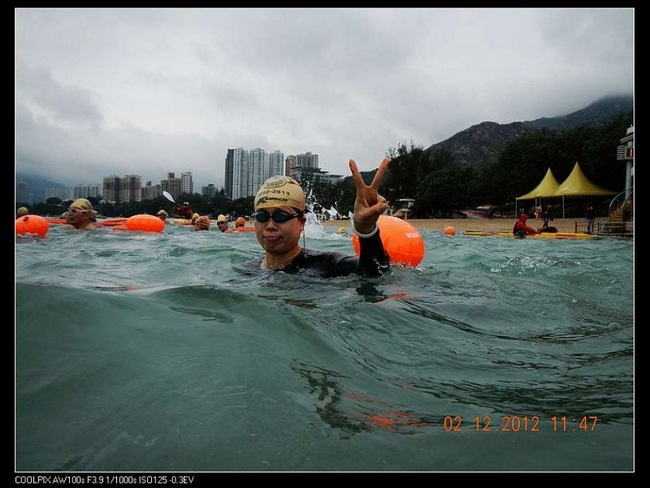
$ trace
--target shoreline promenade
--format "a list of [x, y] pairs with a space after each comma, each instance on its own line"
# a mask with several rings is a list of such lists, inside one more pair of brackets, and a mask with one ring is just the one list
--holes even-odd
[[[421, 231], [428, 230], [438, 231], [442, 232], [446, 226], [450, 226], [454, 227], [457, 233], [468, 231], [482, 231], [511, 232], [516, 219], [495, 219], [469, 218], [467, 219], [408, 219], [407, 221], [417, 229]], [[562, 232], [571, 233], [576, 232], [576, 224], [578, 227], [578, 232], [584, 232], [584, 228], [586, 224], [585, 219], [555, 219], [549, 223], [558, 229], [558, 232]], [[341, 228], [339, 227], [349, 228], [350, 224], [350, 220], [333, 220], [320, 222], [323, 226], [330, 227]], [[543, 223], [542, 219], [529, 218], [528, 223], [531, 227], [540, 228]]]

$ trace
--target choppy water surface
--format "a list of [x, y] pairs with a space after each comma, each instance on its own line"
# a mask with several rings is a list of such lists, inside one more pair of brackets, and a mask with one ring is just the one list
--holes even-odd
[[[241, 274], [236, 266], [262, 254], [253, 233], [190, 232], [185, 226], [168, 225], [164, 233], [116, 232], [110, 228], [84, 233], [52, 226], [46, 238], [20, 237], [16, 240], [15, 403], [15, 469], [23, 471], [628, 471], [634, 470], [633, 421], [634, 378], [633, 241], [616, 239], [566, 240], [452, 236], [425, 230], [426, 256], [418, 269], [393, 269], [390, 275], [370, 280], [354, 276], [324, 280], [288, 275], [249, 276]], [[323, 227], [308, 225], [307, 247], [353, 253], [351, 240]]]

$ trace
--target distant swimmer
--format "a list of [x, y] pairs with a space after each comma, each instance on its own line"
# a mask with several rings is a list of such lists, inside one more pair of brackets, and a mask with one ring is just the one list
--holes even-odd
[[74, 200], [68, 209], [64, 214], [68, 225], [76, 229], [85, 230], [91, 230], [103, 228], [102, 223], [98, 222], [96, 218], [97, 214], [89, 200], [83, 198], [79, 198]]
[[229, 227], [228, 221], [224, 214], [219, 214], [217, 218], [217, 224], [218, 230], [219, 230], [224, 233], [232, 232], [232, 231]]
[[23, 207], [18, 208], [16, 211], [16, 219], [29, 214], [29, 210], [28, 208], [23, 206]]
[[199, 216], [195, 219], [193, 219], [193, 228], [192, 230], [196, 231], [209, 230], [211, 222], [210, 221], [209, 216], [205, 215], [203, 216]]

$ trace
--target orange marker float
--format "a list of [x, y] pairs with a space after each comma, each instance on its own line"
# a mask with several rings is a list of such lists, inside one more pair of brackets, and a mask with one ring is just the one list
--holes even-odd
[[125, 219], [125, 222], [118, 223], [117, 221], [112, 227], [116, 231], [127, 231], [161, 232], [165, 229], [165, 222], [159, 218], [159, 217], [147, 214], [138, 214]]
[[[392, 216], [381, 215], [377, 222], [379, 229], [381, 239], [385, 249], [390, 258], [391, 262], [404, 264], [412, 266], [416, 266], [423, 260], [425, 253], [424, 239], [418, 231], [408, 222]], [[355, 232], [352, 236], [353, 247], [358, 256], [360, 253], [360, 249], [359, 238]]]
[[449, 235], [454, 236], [456, 233], [456, 229], [452, 226], [448, 225], [450, 226], [446, 226], [443, 231], [445, 235]]
[[43, 238], [48, 232], [50, 223], [42, 216], [28, 214], [16, 219], [15, 229], [17, 234], [35, 234]]
[[145, 214], [139, 214], [128, 218], [126, 222], [127, 229], [133, 231], [160, 232], [164, 230], [166, 223], [156, 216]]

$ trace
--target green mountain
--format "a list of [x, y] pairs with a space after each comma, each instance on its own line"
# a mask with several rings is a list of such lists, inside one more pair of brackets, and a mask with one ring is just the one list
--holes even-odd
[[431, 155], [441, 148], [449, 151], [459, 163], [472, 167], [484, 163], [491, 163], [495, 161], [505, 144], [535, 130], [544, 129], [558, 132], [577, 127], [597, 127], [605, 125], [620, 115], [632, 112], [634, 108], [633, 96], [610, 96], [602, 99], [591, 104], [585, 108], [569, 114], [552, 118], [541, 118], [531, 121], [500, 124], [493, 122], [483, 122], [457, 133], [446, 140], [431, 146], [424, 151]]

